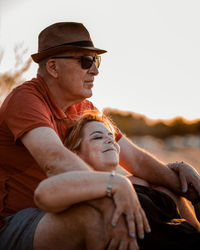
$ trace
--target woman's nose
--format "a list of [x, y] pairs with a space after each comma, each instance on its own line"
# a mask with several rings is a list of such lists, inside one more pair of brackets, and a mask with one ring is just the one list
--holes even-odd
[[110, 144], [108, 143], [113, 144], [114, 144], [115, 140], [113, 139], [115, 138], [109, 137], [106, 139], [106, 143]]

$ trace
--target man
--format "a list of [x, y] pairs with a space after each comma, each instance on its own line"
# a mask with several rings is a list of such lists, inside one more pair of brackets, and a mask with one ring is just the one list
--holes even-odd
[[[37, 78], [25, 83], [13, 90], [3, 103], [0, 112], [0, 170], [1, 214], [0, 249], [34, 249], [52, 249], [104, 249], [107, 244], [108, 249], [127, 249], [131, 240], [125, 229], [123, 218], [116, 228], [108, 227], [112, 212], [111, 200], [106, 198], [101, 201], [94, 201], [89, 204], [78, 205], [60, 214], [45, 213], [34, 206], [34, 191], [40, 181], [48, 177], [69, 171], [78, 170], [91, 171], [90, 167], [63, 146], [63, 141], [66, 135], [66, 129], [77, 116], [82, 114], [85, 109], [94, 109], [93, 104], [85, 99], [92, 96], [92, 90], [94, 78], [98, 73], [98, 67], [100, 63], [99, 55], [107, 51], [95, 48], [88, 32], [82, 24], [78, 23], [63, 22], [54, 24], [43, 30], [39, 36], [38, 53], [32, 55], [32, 59], [39, 65]], [[134, 174], [152, 183], [165, 185], [179, 194], [181, 186], [177, 174], [145, 152], [138, 148], [119, 132], [118, 138], [121, 149], [120, 157], [121, 165]], [[200, 179], [197, 173], [191, 168], [180, 168], [176, 166], [177, 171], [183, 176], [188, 184], [192, 184], [200, 196]], [[188, 186], [184, 187], [186, 192]]]

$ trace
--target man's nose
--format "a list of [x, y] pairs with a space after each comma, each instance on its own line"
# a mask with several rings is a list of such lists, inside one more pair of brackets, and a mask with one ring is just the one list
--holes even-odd
[[94, 61], [93, 63], [89, 70], [88, 69], [88, 73], [89, 73], [96, 76], [97, 74], [98, 76], [99, 71]]

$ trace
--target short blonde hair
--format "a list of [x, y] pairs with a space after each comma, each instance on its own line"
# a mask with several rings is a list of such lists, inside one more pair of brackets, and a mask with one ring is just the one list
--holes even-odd
[[88, 122], [95, 121], [103, 123], [113, 134], [115, 138], [116, 137], [117, 131], [117, 129], [113, 122], [112, 122], [110, 118], [96, 110], [88, 110], [84, 112], [82, 116], [74, 121], [67, 131], [66, 136], [64, 143], [65, 146], [70, 150], [74, 152], [79, 151], [80, 149], [82, 138], [82, 132], [83, 128]]

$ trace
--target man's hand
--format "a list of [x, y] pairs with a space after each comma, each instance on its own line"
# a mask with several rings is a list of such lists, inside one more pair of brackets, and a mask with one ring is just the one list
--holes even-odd
[[185, 197], [192, 202], [198, 221], [200, 221], [200, 176], [196, 170], [190, 165], [184, 162], [176, 162], [172, 163], [169, 163], [168, 166], [170, 168], [176, 172], [179, 176], [182, 188], [183, 196]]
[[196, 216], [200, 223], [200, 176], [196, 170], [190, 165], [184, 162], [175, 162], [173, 163], [169, 163], [168, 166], [170, 168], [176, 172], [179, 176], [182, 188], [182, 195], [192, 202], [196, 215]]
[[168, 167], [176, 172], [179, 176], [179, 177], [181, 184], [183, 195], [187, 198], [192, 201], [199, 198], [200, 200], [200, 176], [196, 170], [190, 165], [184, 162], [176, 162], [172, 163], [168, 163]]

